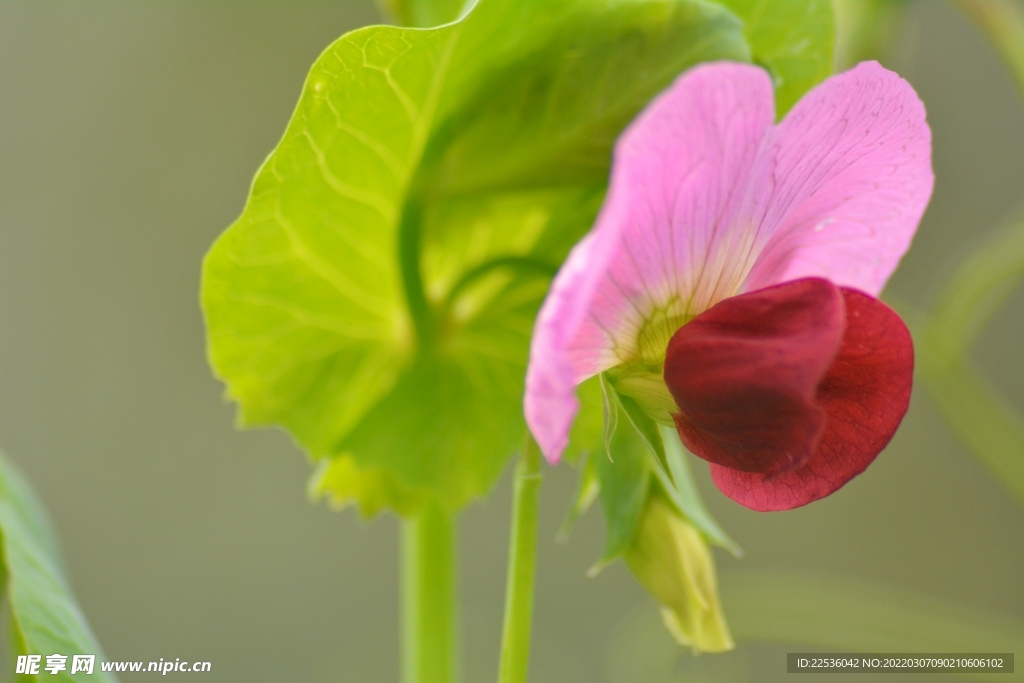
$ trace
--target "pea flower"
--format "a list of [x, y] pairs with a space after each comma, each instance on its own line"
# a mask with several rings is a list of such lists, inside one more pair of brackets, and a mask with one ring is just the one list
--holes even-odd
[[553, 463], [559, 460], [578, 406], [574, 387], [588, 377], [604, 372], [615, 390], [634, 399], [654, 420], [675, 427], [686, 447], [709, 463], [714, 483], [730, 498], [757, 511], [792, 509], [829, 495], [865, 469], [890, 440], [907, 409], [912, 382], [913, 348], [906, 326], [877, 296], [909, 245], [933, 189], [929, 134], [923, 105], [907, 82], [874, 62], [866, 62], [815, 87], [776, 125], [771, 78], [757, 66], [722, 62], [692, 68], [650, 104], [617, 141], [608, 196], [592, 231], [576, 246], [555, 279], [539, 315], [532, 342], [525, 400], [526, 419], [546, 458]]

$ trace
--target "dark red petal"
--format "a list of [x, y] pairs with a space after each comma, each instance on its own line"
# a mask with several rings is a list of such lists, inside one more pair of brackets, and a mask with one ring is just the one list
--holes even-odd
[[907, 410], [911, 391], [914, 357], [910, 334], [900, 317], [882, 302], [856, 290], [841, 288], [846, 308], [846, 330], [839, 353], [818, 388], [816, 399], [827, 415], [826, 424], [817, 448], [805, 465], [772, 477], [740, 471], [711, 464], [711, 474], [718, 488], [735, 501], [753, 509], [763, 511], [792, 509], [830, 495], [867, 467], [890, 440]]
[[839, 350], [845, 326], [844, 298], [833, 284], [824, 279], [810, 278], [790, 282], [724, 300], [676, 331], [668, 346], [663, 377], [681, 412], [674, 417], [683, 443], [694, 453], [715, 464], [763, 477], [784, 473], [809, 462], [826, 424], [826, 412], [816, 399], [818, 387]]

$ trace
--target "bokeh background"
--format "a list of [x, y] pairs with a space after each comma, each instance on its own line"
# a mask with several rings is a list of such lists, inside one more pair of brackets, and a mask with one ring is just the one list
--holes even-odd
[[[205, 361], [203, 328], [197, 295], [202, 254], [241, 210], [252, 175], [284, 129], [308, 68], [321, 50], [346, 31], [379, 20], [370, 0], [275, 2], [0, 0], [0, 446], [28, 473], [54, 519], [77, 596], [110, 660], [211, 660], [205, 681], [388, 682], [398, 680], [397, 523], [389, 515], [367, 522], [305, 499], [306, 459], [280, 431], [239, 432]], [[923, 391], [918, 390], [898, 436], [867, 472], [833, 496], [806, 508], [779, 514], [754, 514], [721, 497], [698, 466], [707, 504], [747, 551], [744, 560], [718, 555], [723, 575], [739, 569], [797, 570], [870, 580], [1018, 619], [1024, 617], [1024, 513], [946, 429]], [[935, 195], [912, 249], [886, 292], [891, 299], [925, 309], [955, 264], [1024, 199], [1024, 111], [1002, 66], [974, 28], [944, 2], [917, 1], [886, 60], [912, 82], [926, 104], [934, 135]], [[651, 604], [621, 564], [590, 580], [583, 575], [602, 550], [603, 524], [597, 509], [581, 522], [567, 546], [553, 540], [574, 488], [574, 471], [546, 467], [532, 679], [536, 683], [619, 682], [624, 635]], [[507, 474], [489, 498], [468, 508], [461, 524], [464, 681], [494, 680], [499, 642], [509, 501]], [[975, 360], [1015, 405], [1024, 410], [1024, 291], [1017, 291], [974, 348]], [[729, 660], [757, 681], [784, 680], [786, 646], [745, 646]]]

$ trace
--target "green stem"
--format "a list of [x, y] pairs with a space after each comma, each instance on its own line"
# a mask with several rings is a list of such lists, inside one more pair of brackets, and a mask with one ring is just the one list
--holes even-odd
[[406, 298], [420, 350], [427, 353], [434, 348], [437, 334], [434, 314], [427, 300], [424, 289], [420, 261], [420, 249], [423, 213], [422, 205], [411, 193], [403, 209], [399, 225], [398, 245], [400, 270]]
[[503, 256], [483, 263], [465, 273], [450, 290], [446, 298], [446, 308], [450, 309], [457, 297], [468, 287], [495, 270], [504, 269], [527, 274], [531, 273], [541, 277], [553, 278], [559, 268], [538, 259], [526, 256]]
[[453, 683], [458, 680], [457, 649], [456, 547], [454, 519], [434, 504], [427, 506], [418, 517], [404, 521], [402, 533], [402, 679], [403, 683]]
[[514, 493], [503, 633], [498, 683], [523, 683], [527, 682], [535, 577], [538, 525], [539, 494], [542, 477], [540, 470], [540, 452], [532, 437], [528, 438], [515, 472]]
[[1018, 0], [954, 0], [958, 5], [968, 14], [991, 42], [1010, 71], [1022, 96], [1024, 96], [1024, 10]]

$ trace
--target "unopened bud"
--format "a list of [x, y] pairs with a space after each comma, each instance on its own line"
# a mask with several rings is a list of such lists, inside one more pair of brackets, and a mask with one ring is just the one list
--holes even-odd
[[662, 496], [655, 494], [649, 497], [638, 531], [625, 555], [628, 565], [641, 583], [661, 603], [663, 622], [678, 642], [704, 652], [720, 652], [733, 649], [734, 645], [719, 601], [715, 568], [711, 553], [700, 533], [677, 512]]

